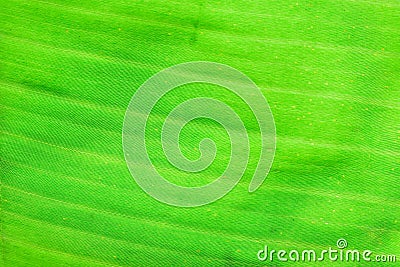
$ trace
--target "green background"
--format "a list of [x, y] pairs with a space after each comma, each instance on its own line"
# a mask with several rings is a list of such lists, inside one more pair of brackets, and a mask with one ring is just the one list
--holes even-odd
[[[257, 252], [266, 245], [273, 249], [326, 249], [340, 238], [346, 238], [350, 249], [370, 249], [376, 254], [400, 255], [400, 21], [400, 2], [396, 0], [232, 1], [117, 1], [3, 0], [0, 4], [1, 206], [1, 266], [218, 266], [291, 265], [287, 263], [257, 261]], [[196, 159], [198, 143], [204, 137], [214, 138], [219, 148], [216, 162], [204, 172], [191, 175], [175, 169], [166, 160], [160, 147], [160, 128], [167, 112], [187, 98], [206, 95], [224, 101], [239, 113], [248, 129], [253, 149], [245, 175], [233, 191], [217, 202], [199, 208], [177, 208], [160, 203], [143, 192], [130, 175], [123, 157], [121, 132], [125, 110], [136, 89], [147, 79], [164, 68], [180, 63], [197, 60], [219, 62], [240, 70], [259, 86], [271, 106], [277, 128], [277, 150], [271, 172], [259, 190], [250, 194], [247, 189], [257, 162], [257, 129], [247, 106], [233, 95], [210, 86], [198, 85], [179, 88], [163, 98], [150, 117], [147, 139], [154, 164], [168, 180], [187, 186], [202, 185], [217, 178], [229, 159], [228, 137], [221, 126], [208, 120], [197, 120], [185, 127], [180, 144], [187, 158]], [[361, 263], [332, 263], [327, 260], [319, 266], [363, 265]], [[297, 263], [306, 267], [312, 263]]]

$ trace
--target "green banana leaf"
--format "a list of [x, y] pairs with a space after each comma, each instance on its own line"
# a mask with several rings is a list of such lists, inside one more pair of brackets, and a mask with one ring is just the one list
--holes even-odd
[[[285, 260], [258, 257], [271, 251], [342, 249], [337, 241], [345, 241], [349, 250], [372, 251], [371, 258], [377, 265], [394, 266], [400, 257], [400, 3], [396, 0], [354, 0], [176, 1], [144, 0], [140, 1], [34, 0], [4, 0], [0, 2], [1, 208], [1, 266], [283, 266], [295, 264], [301, 266], [364, 266], [365, 261], [330, 260], [327, 256], [323, 261]], [[247, 129], [251, 146], [249, 160], [243, 176], [235, 188], [218, 201], [198, 207], [176, 207], [158, 201], [143, 191], [129, 171], [124, 156], [122, 133], [125, 112], [132, 97], [139, 87], [154, 74], [174, 65], [192, 61], [209, 61], [228, 65], [247, 75], [260, 89], [270, 106], [276, 125], [276, 153], [270, 172], [257, 191], [250, 193], [248, 188], [257, 166], [261, 146], [257, 125], [249, 107], [232, 92], [219, 90], [215, 85], [190, 84], [174, 89], [158, 102], [148, 119], [146, 139], [149, 156], [160, 174], [168, 181], [186, 187], [200, 186], [214, 181], [224, 170], [230, 158], [229, 136], [220, 124], [206, 118], [193, 120], [182, 130], [179, 143], [184, 155], [191, 160], [200, 158], [199, 143], [204, 138], [213, 139], [218, 149], [215, 160], [205, 171], [190, 173], [175, 168], [164, 155], [161, 140], [163, 122], [170, 111], [185, 100], [197, 97], [215, 98], [227, 104], [239, 115]]]

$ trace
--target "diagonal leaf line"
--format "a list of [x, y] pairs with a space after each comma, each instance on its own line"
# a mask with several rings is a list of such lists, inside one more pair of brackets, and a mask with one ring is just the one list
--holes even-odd
[[64, 48], [51, 45], [45, 44], [39, 41], [34, 41], [29, 38], [23, 38], [11, 35], [12, 34], [0, 34], [1, 37], [6, 37], [10, 39], [16, 40], [43, 48], [47, 50], [54, 50], [59, 51], [62, 53], [67, 53], [85, 58], [90, 58], [105, 61], [109, 63], [116, 64], [120, 64], [125, 63], [125, 65], [136, 67], [140, 66], [157, 71], [161, 70], [155, 67], [155, 64], [145, 63], [137, 61], [118, 58], [113, 56], [101, 55], [86, 51], [69, 48]]
[[[37, 139], [23, 135], [17, 134], [7, 131], [1, 130], [1, 132], [7, 135], [26, 140], [32, 142], [44, 144], [49, 146], [68, 151], [76, 152], [81, 154], [93, 156], [102, 160], [111, 161], [115, 163], [120, 163], [125, 162], [120, 157], [108, 155], [109, 154], [103, 154], [95, 152], [90, 152], [86, 150], [80, 149], [71, 148]], [[371, 153], [375, 153], [382, 156], [396, 156], [400, 153], [389, 151], [382, 151], [378, 149], [371, 149], [359, 148], [346, 145], [344, 146], [340, 146], [328, 143], [324, 144], [316, 144], [312, 145], [312, 143], [303, 141], [301, 142], [306, 145], [311, 146], [326, 148], [339, 148], [339, 150], [357, 150], [364, 152]], [[321, 166], [315, 165], [319, 167]]]
[[389, 7], [400, 8], [400, 5], [393, 4], [389, 3], [384, 3], [381, 1], [373, 1], [357, 0], [344, 0], [346, 1], [355, 3], [359, 3], [372, 5], [376, 5], [385, 7]]
[[[381, 198], [373, 195], [359, 194], [353, 197], [353, 193], [350, 194], [342, 193], [339, 195], [334, 191], [330, 191], [318, 189], [310, 188], [306, 190], [299, 188], [289, 187], [283, 186], [269, 185], [269, 190], [276, 190], [282, 192], [291, 192], [300, 193], [312, 196], [320, 196], [328, 198], [337, 198], [339, 197], [347, 200], [377, 204], [385, 204], [390, 205], [396, 207], [400, 207], [400, 204], [396, 200], [392, 200], [385, 198]], [[125, 193], [131, 193], [134, 191], [120, 187], [117, 188], [100, 183], [78, 178], [70, 175], [66, 175], [59, 172], [37, 167], [34, 167], [29, 165], [14, 161], [3, 159], [3, 161], [18, 165], [22, 167], [27, 168], [48, 174], [52, 175], [56, 175], [60, 177], [66, 178], [75, 182], [82, 184], [89, 184], [108, 188], [111, 190], [116, 190], [121, 191]], [[246, 187], [240, 183], [239, 183], [238, 187]], [[272, 216], [278, 216], [278, 217], [282, 216], [278, 214]], [[292, 217], [297, 219], [300, 217]]]
[[[209, 256], [205, 256], [183, 251], [181, 251], [148, 245], [124, 240], [98, 234], [93, 232], [83, 231], [76, 228], [63, 226], [51, 223], [47, 222], [49, 221], [40, 220], [27, 216], [21, 215], [13, 212], [5, 211], [7, 213], [11, 216], [44, 224], [51, 228], [66, 230], [83, 234], [93, 237], [101, 237], [102, 239], [106, 239], [110, 241], [116, 242], [123, 243], [146, 250], [150, 248], [157, 250], [165, 251], [170, 252], [181, 254], [191, 255], [206, 258], [204, 257], [210, 258]], [[65, 252], [61, 250], [52, 249], [36, 245], [36, 244], [23, 241], [17, 240], [30, 246], [38, 247], [57, 253], [64, 254], [78, 258], [88, 261], [93, 261], [92, 258], [85, 257], [78, 254]], [[102, 263], [106, 263], [110, 266], [124, 266], [122, 265], [112, 265], [108, 262], [103, 261], [99, 260], [93, 260], [95, 262]], [[213, 258], [214, 260], [221, 261], [225, 261], [224, 259], [218, 258]], [[6, 237], [6, 239], [14, 240], [12, 238]]]
[[[100, 260], [96, 260], [91, 257], [87, 257], [76, 254], [65, 252], [61, 250], [52, 249], [47, 247], [40, 246], [34, 243], [29, 242], [29, 243], [18, 239], [7, 237], [9, 236], [3, 236], [4, 241], [8, 241], [6, 240], [12, 241], [12, 243], [16, 243], [26, 247], [28, 247], [41, 250], [41, 251], [45, 251], [53, 253], [60, 255], [66, 255], [66, 256], [75, 258], [83, 261], [88, 262], [96, 263], [109, 266], [114, 266], [112, 267], [119, 266], [124, 266], [122, 265], [118, 265], [112, 264], [108, 262]], [[8, 213], [10, 212], [5, 212]]]
[[[333, 95], [329, 93], [325, 94], [306, 93], [298, 91], [289, 90], [286, 88], [280, 88], [274, 87], [272, 88], [267, 86], [265, 87], [261, 87], [261, 89], [267, 91], [265, 92], [272, 91], [278, 93], [286, 94], [299, 95], [310, 97], [314, 97], [327, 99], [339, 101], [343, 101], [360, 103], [364, 104], [381, 106], [387, 108], [400, 110], [400, 108], [396, 102], [383, 101], [375, 99], [358, 96], [355, 96], [343, 94], [337, 94]], [[37, 71], [48, 74], [52, 74], [52, 72], [46, 71], [42, 69], [38, 69], [30, 66], [29, 69], [37, 70]], [[4, 60], [0, 60], [0, 61], [5, 62], [8, 64], [12, 64], [27, 68], [26, 66], [13, 62], [9, 62]], [[149, 68], [155, 69], [152, 64], [144, 64]], [[142, 63], [130, 60], [129, 59], [129, 63], [142, 64]], [[82, 52], [85, 54], [96, 55], [88, 52]], [[54, 48], [59, 49], [52, 46], [48, 46], [49, 48]], [[188, 75], [179, 74], [186, 77]], [[74, 79], [78, 79], [77, 77], [71, 77]], [[3, 80], [2, 84], [7, 84]], [[31, 90], [37, 92], [36, 90], [28, 89], [26, 90]], [[45, 93], [48, 95], [55, 95], [53, 94]], [[109, 107], [104, 105], [100, 105], [103, 107]], [[14, 38], [20, 39], [18, 36]], [[76, 99], [74, 98], [67, 98], [70, 99]], [[48, 45], [44, 45], [42, 46], [46, 46]], [[94, 103], [98, 102], [91, 102]], [[259, 84], [261, 86], [263, 85]]]
[[58, 149], [75, 152], [78, 153], [95, 157], [99, 159], [120, 163], [124, 161], [119, 158], [120, 157], [105, 155], [107, 154], [103, 154], [92, 152], [88, 152], [90, 151], [76, 149], [63, 146], [36, 139], [22, 135], [15, 134], [7, 131], [0, 131], [2, 133], [11, 136], [34, 142], [44, 144], [48, 146], [54, 147]]
[[[395, 58], [400, 57], [400, 53], [395, 52], [379, 51], [379, 54], [375, 52], [379, 50], [375, 50], [356, 46], [337, 46], [339, 45], [334, 46], [330, 44], [317, 42], [303, 41], [298, 42], [298, 39], [294, 40], [286, 40], [286, 42], [282, 42], [281, 39], [261, 39], [261, 41], [266, 42], [271, 42], [280, 45], [289, 45], [302, 46], [306, 45], [315, 46], [316, 48], [328, 50], [341, 51], [346, 51], [346, 52], [350, 51], [360, 53], [367, 53], [372, 54], [376, 56], [378, 55], [388, 57], [393, 57]], [[185, 29], [189, 29], [192, 30], [192, 27], [190, 26], [185, 27], [167, 23], [160, 23], [160, 22], [156, 25], [161, 24], [161, 26], [177, 27], [181, 27]], [[248, 35], [243, 37], [225, 33], [227, 32], [217, 32], [221, 35], [225, 35], [231, 38], [242, 38], [249, 39]], [[97, 12], [86, 10], [86, 12], [79, 11], [82, 13], [97, 14]], [[149, 24], [147, 20], [142, 20], [138, 19], [136, 20], [146, 24]], [[115, 17], [122, 18], [114, 14], [110, 14], [106, 13], [106, 15], [110, 15]], [[51, 4], [51, 3], [40, 1], [34, 0], [38, 2]], [[59, 5], [63, 7], [68, 7], [63, 5]]]
[[[55, 148], [78, 153], [85, 155], [89, 155], [105, 161], [109, 161], [120, 164], [124, 162], [124, 160], [119, 157], [115, 156], [111, 156], [107, 154], [102, 154], [94, 152], [90, 152], [85, 150], [66, 147], [52, 143], [25, 136], [26, 135], [20, 135], [6, 131], [0, 131], [1, 132], [7, 135], [19, 138], [21, 138], [28, 141], [47, 145]], [[331, 148], [328, 144], [327, 148]], [[315, 165], [319, 167], [321, 166]]]
[[[99, 16], [114, 17], [114, 18], [130, 20], [133, 18], [137, 21], [154, 26], [155, 25], [159, 25], [164, 27], [166, 26], [175, 28], [179, 27], [183, 29], [192, 29], [192, 26], [188, 26], [156, 21], [145, 20], [124, 15], [108, 12], [101, 12], [90, 10], [83, 8], [73, 7], [64, 5], [56, 4], [56, 3], [37, 0], [31, 0], [33, 1], [52, 6], [57, 6], [71, 10], [75, 10], [79, 12], [79, 13], [88, 14]], [[325, 48], [329, 49], [330, 44], [315, 42], [305, 41], [301, 40], [299, 44], [298, 40], [291, 40], [288, 42], [295, 42], [299, 45], [303, 45], [307, 43], [310, 44], [318, 44], [319, 48]], [[361, 47], [347, 46], [339, 46], [343, 49], [347, 49], [359, 51], [362, 50], [362, 51], [371, 53], [376, 50], [373, 50]], [[222, 35], [226, 35], [230, 37], [239, 37], [235, 35], [208, 29], [206, 31], [217, 32]], [[393, 55], [400, 56], [400, 53], [396, 53], [392, 52]], [[250, 37], [246, 35], [244, 38], [248, 39]], [[290, 17], [286, 17], [290, 20], [293, 19]], [[256, 37], [252, 36], [254, 38]]]
[[[392, 109], [400, 110], [400, 107], [396, 103], [392, 103], [388, 101], [381, 101], [376, 99], [372, 99], [358, 96], [347, 95], [343, 94], [334, 94], [336, 95], [329, 94], [325, 94], [305, 93], [297, 91], [289, 90], [285, 88], [269, 87], [261, 87], [262, 90], [283, 94], [298, 95], [310, 97], [328, 99], [338, 101], [342, 101], [359, 103], [364, 104], [380, 106], [385, 108]], [[40, 94], [45, 96], [52, 97], [63, 100], [67, 100], [71, 102], [75, 102], [79, 103], [84, 106], [89, 106], [105, 108], [114, 110], [120, 112], [124, 112], [124, 109], [113, 106], [109, 106], [95, 102], [84, 102], [76, 98], [56, 96], [56, 95], [49, 93], [42, 92], [25, 87], [19, 84], [17, 85], [1, 81], [0, 80], [0, 84], [16, 87], [29, 91]], [[42, 70], [36, 70], [48, 74], [52, 73]], [[13, 64], [23, 66], [17, 63], [10, 63]], [[31, 67], [29, 68], [36, 69]]]
[[[306, 93], [299, 91], [288, 90], [285, 88], [278, 88], [276, 87], [272, 88], [265, 85], [265, 88], [260, 88], [263, 90], [272, 91], [278, 93], [298, 95], [328, 99], [339, 101], [344, 100], [344, 101], [353, 102], [371, 105], [381, 106], [387, 108], [400, 110], [400, 108], [396, 102], [392, 103], [388, 101], [383, 101], [378, 99], [365, 97], [340, 94], [333, 95], [328, 93], [324, 94]], [[28, 69], [47, 74], [53, 74], [55, 72], [43, 70], [46, 68], [37, 68], [32, 66], [28, 66], [14, 62], [10, 62], [5, 60], [0, 59], [0, 63], [1, 62], [8, 64], [17, 66], [24, 69]], [[293, 68], [305, 69], [305, 70], [309, 69], [321, 71], [325, 71], [325, 68], [319, 68], [308, 66], [299, 65], [289, 66]], [[75, 75], [68, 75], [68, 74], [64, 76], [73, 80], [80, 81], [93, 82], [93, 79], [76, 77]], [[333, 71], [331, 70], [327, 73], [346, 74], [358, 74], [360, 71], [343, 71], [345, 70]], [[47, 66], [45, 65], [34, 62], [37, 65], [45, 67]], [[271, 63], [269, 64], [274, 66], [278, 63]], [[290, 67], [286, 64], [280, 64], [283, 66]], [[55, 45], [50, 47], [58, 49]], [[65, 74], [56, 74], [60, 76]], [[83, 52], [85, 53], [94, 54], [87, 52]], [[120, 64], [127, 64], [125, 62]], [[42, 43], [36, 43], [39, 45]], [[264, 85], [261, 82], [260, 85]]]
[[[372, 148], [368, 148], [346, 145], [342, 145], [340, 146], [336, 144], [324, 143], [315, 143], [297, 139], [296, 142], [300, 142], [306, 145], [324, 148], [333, 148], [341, 150], [347, 150], [358, 151], [377, 154], [383, 156], [399, 156], [400, 154], [394, 151], [386, 150]], [[65, 150], [70, 150], [76, 152], [80, 152], [84, 154], [88, 154], [94, 156], [107, 159], [111, 159], [116, 162], [121, 160], [116, 159], [116, 157], [98, 153], [93, 152], [89, 152], [85, 150], [70, 148], [59, 145], [53, 143], [45, 142], [45, 141], [33, 138], [23, 135], [19, 135], [11, 132], [5, 131], [0, 131], [8, 135], [11, 135], [15, 137], [21, 138], [35, 142], [43, 143], [44, 144], [55, 147], [58, 147]], [[289, 141], [291, 139], [285, 138]]]
[[[320, 196], [330, 198], [341, 198], [353, 201], [358, 201], [377, 204], [383, 204], [381, 203], [389, 204], [396, 207], [400, 207], [400, 205], [395, 201], [390, 201], [387, 199], [382, 200], [376, 197], [368, 195], [361, 195], [359, 194], [355, 196], [353, 195], [343, 193], [339, 195], [335, 192], [322, 192], [318, 190], [309, 189], [305, 190], [298, 188], [290, 188], [279, 186], [271, 186], [270, 184], [269, 190], [275, 190], [283, 192], [290, 192], [301, 193], [314, 196]], [[365, 228], [370, 230], [383, 231], [381, 230], [390, 232], [394, 230], [391, 230], [379, 228], [372, 228], [372, 227], [341, 223], [340, 225], [345, 225], [360, 228]], [[293, 216], [288, 216], [277, 214], [273, 215], [270, 217], [284, 217], [297, 219], [308, 220], [310, 219]], [[56, 199], [43, 196], [43, 198], [61, 202], [62, 203], [70, 203], [73, 205], [82, 205], [77, 203], [67, 202]], [[62, 175], [62, 176], [75, 181], [87, 183], [89, 182], [70, 176]], [[100, 209], [96, 209], [91, 207], [87, 207], [101, 213], [103, 211], [108, 214], [111, 211]], [[18, 191], [27, 192], [27, 191], [7, 185], [4, 185], [10, 188], [14, 189]], [[29, 168], [42, 170], [45, 173], [50, 171], [44, 169], [29, 167]], [[118, 216], [119, 214], [124, 217], [128, 215], [118, 213], [114, 213], [110, 213]], [[133, 192], [130, 190], [125, 190], [118, 189], [118, 191]], [[41, 197], [42, 196], [34, 193], [31, 194]], [[111, 187], [103, 185], [103, 186], [108, 187], [113, 190], [116, 190]], [[19, 163], [17, 165], [25, 165]], [[146, 221], [146, 219], [140, 218], [141, 219]], [[88, 183], [96, 184], [92, 182]], [[137, 218], [136, 216], [131, 218]], [[178, 225], [181, 227], [183, 225]], [[171, 224], [175, 226], [175, 224]], [[149, 221], [153, 222], [152, 220]], [[396, 230], [393, 231], [397, 232]]]
[[[241, 240], [251, 241], [252, 242], [259, 243], [261, 239], [255, 239], [250, 237], [237, 234], [229, 234], [221, 231], [215, 232], [208, 229], [205, 231], [199, 229], [181, 225], [176, 225], [169, 223], [164, 222], [152, 221], [151, 220], [124, 215], [115, 214], [112, 212], [106, 212], [109, 215], [131, 219], [139, 220], [143, 222], [147, 223], [151, 225], [166, 226], [175, 229], [185, 229], [190, 231], [207, 235], [213, 234], [217, 236], [223, 235], [223, 236]], [[57, 228], [62, 228], [98, 236], [111, 239], [111, 240], [120, 241], [126, 243], [131, 243], [139, 245], [147, 246], [143, 244], [120, 239], [118, 239], [91, 232], [86, 230], [80, 230], [75, 228], [53, 224], [44, 220], [36, 219], [8, 211], [3, 211], [11, 214], [15, 214], [15, 216], [24, 217], [31, 220], [39, 222], [44, 222], [49, 225], [53, 226]], [[99, 212], [99, 210], [97, 209], [81, 205], [63, 201], [43, 196], [37, 194], [12, 187], [6, 186], [10, 189], [23, 193], [55, 202], [59, 202], [65, 205], [70, 206], [89, 211]], [[298, 246], [304, 244], [312, 245], [317, 246], [321, 246], [318, 244], [306, 242], [292, 242], [285, 240], [277, 240], [273, 239], [263, 238], [263, 241], [271, 241], [279, 243], [283, 243], [287, 245], [291, 245]], [[102, 211], [99, 213], [106, 213]], [[164, 249], [161, 247], [154, 247], [159, 248]]]
[[[8, 188], [26, 194], [32, 195], [36, 197], [45, 199], [54, 202], [58, 202], [62, 204], [83, 210], [104, 213], [112, 216], [121, 217], [129, 219], [134, 219], [151, 225], [166, 226], [175, 229], [185, 229], [192, 232], [208, 235], [211, 233], [216, 236], [224, 235], [223, 236], [240, 240], [244, 240], [256, 243], [271, 241], [275, 243], [280, 243], [289, 246], [295, 246], [300, 247], [304, 245], [311, 245], [315, 248], [322, 248], [326, 246], [320, 244], [308, 242], [296, 242], [285, 240], [281, 240], [265, 238], [261, 239], [237, 234], [232, 234], [220, 231], [213, 231], [212, 229], [202, 230], [184, 225], [178, 225], [170, 223], [154, 221], [146, 219], [129, 216], [128, 215], [116, 214], [112, 212], [106, 212], [90, 207], [82, 205], [63, 201], [56, 199], [43, 196], [35, 193], [29, 192], [9, 186], [5, 186]], [[8, 211], [4, 211], [17, 216], [29, 218], [31, 220], [39, 222], [43, 222], [51, 226], [58, 228], [62, 228], [89, 234], [106, 238], [116, 241], [120, 241], [126, 243], [132, 243], [136, 245], [164, 249], [163, 247], [152, 246], [115, 238], [84, 230], [80, 230], [75, 228], [57, 225], [50, 223], [47, 221], [36, 219]], [[396, 230], [390, 230], [381, 228], [377, 228], [365, 226], [361, 226], [349, 224], [339, 224], [343, 226], [351, 226], [365, 230], [382, 232], [380, 231], [399, 233], [400, 231]], [[306, 218], [291, 216], [286, 217], [302, 220], [308, 220]], [[175, 249], [170, 251], [176, 251]]]
[[8, 110], [18, 114], [24, 114], [26, 115], [38, 117], [46, 120], [47, 121], [51, 121], [59, 123], [57, 124], [62, 124], [81, 127], [90, 130], [95, 130], [100, 131], [100, 132], [114, 135], [118, 135], [119, 138], [121, 135], [120, 131], [113, 131], [109, 130], [99, 127], [92, 126], [82, 123], [78, 123], [71, 121], [64, 120], [56, 117], [49, 116], [42, 114], [30, 112], [19, 108], [16, 108], [12, 106], [4, 105], [0, 104], [0, 107], [4, 110]]
[[[364, 3], [372, 5], [377, 5], [385, 7], [399, 8], [400, 10], [400, 5], [397, 5], [385, 3], [381, 3], [380, 1], [374, 2], [375, 1], [355, 0], [344, 0], [345, 2], [356, 3]], [[50, 5], [65, 7], [62, 5], [49, 1], [51, 2], [46, 1], [36, 0], [34, 1], [44, 3]], [[89, 11], [86, 9], [75, 6], [69, 6], [71, 9], [75, 9], [85, 11]], [[270, 15], [272, 16], [280, 18], [284, 18], [291, 19], [293, 18], [293, 16], [288, 16]], [[243, 14], [253, 14], [253, 12], [247, 12], [242, 10], [238, 10], [237, 12]], [[182, 2], [176, 1], [170, 1], [170, 3], [174, 3], [179, 4]], [[225, 11], [227, 9], [217, 8], [216, 9], [221, 11]], [[297, 17], [295, 17], [294, 18], [302, 20], [301, 16]], [[196, 6], [197, 8], [197, 5], [193, 5], [194, 7]], [[102, 14], [105, 12], [101, 12], [101, 15]], [[117, 15], [121, 15], [119, 14], [114, 14]], [[99, 13], [100, 13], [100, 12], [96, 12]]]
[[0, 85], [2, 85], [6, 87], [11, 87], [17, 89], [23, 90], [24, 92], [50, 98], [55, 100], [56, 99], [62, 102], [67, 102], [73, 104], [78, 104], [78, 105], [86, 108], [90, 108], [96, 110], [102, 110], [102, 111], [106, 110], [112, 112], [120, 113], [124, 114], [125, 110], [122, 108], [111, 106], [106, 105], [95, 102], [85, 101], [77, 98], [69, 97], [63, 97], [53, 94], [45, 92], [32, 89], [27, 87], [20, 84], [16, 85], [15, 83], [0, 81]]
[[[359, 74], [359, 71], [354, 71], [341, 69], [337, 70], [332, 70], [326, 71], [325, 67], [313, 67], [309, 65], [299, 65], [297, 64], [289, 65], [285, 63], [275, 63], [263, 62], [263, 64], [273, 66], [283, 66], [289, 68], [305, 70], [314, 70], [322, 72], [337, 74]], [[47, 71], [33, 67], [32, 65], [28, 67], [28, 66], [21, 64], [0, 59], [0, 62], [3, 62], [7, 64], [18, 66], [25, 69], [31, 69], [40, 72], [53, 74], [53, 72]], [[89, 78], [79, 78], [73, 75], [56, 74], [58, 75], [62, 75], [67, 77], [73, 80], [82, 81], [88, 81], [93, 82], [94, 79], [90, 80]], [[96, 54], [92, 53], [82, 50], [76, 50], [78, 55], [79, 52], [98, 56]], [[22, 38], [13, 36], [13, 38], [17, 38], [21, 41], [26, 40], [33, 41], [27, 38]], [[35, 45], [39, 46], [48, 45], [41, 42], [35, 42]], [[122, 64], [126, 64], [126, 60], [124, 60], [119, 58], [113, 57], [114, 58], [122, 61], [121, 65]], [[56, 46], [48, 46], [55, 49], [59, 49], [64, 50], [63, 48]], [[46, 65], [40, 64], [35, 61], [34, 64], [41, 66], [48, 66]], [[26, 60], [23, 62], [27, 63], [30, 61]], [[258, 61], [254, 58], [254, 62]], [[6, 35], [9, 37], [12, 35]], [[134, 62], [136, 61], [128, 60]], [[155, 68], [151, 68], [155, 70]], [[113, 56], [108, 56], [111, 57]]]
[[[27, 216], [22, 215], [17, 213], [8, 211], [3, 212], [25, 220], [29, 220], [40, 223], [40, 224], [44, 224], [52, 228], [71, 231], [90, 236], [104, 238], [111, 241], [132, 245], [147, 249], [151, 248], [163, 251], [179, 253], [179, 254], [192, 255], [204, 258], [211, 258], [206, 255], [199, 255], [192, 252], [180, 250], [176, 250], [163, 247], [150, 245], [126, 240], [112, 237], [93, 232], [79, 229], [71, 227], [64, 226], [48, 222], [48, 221], [38, 219]], [[225, 259], [212, 257], [212, 259], [222, 261], [227, 261]]]

